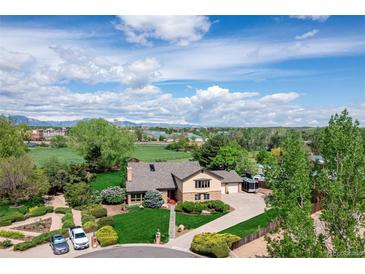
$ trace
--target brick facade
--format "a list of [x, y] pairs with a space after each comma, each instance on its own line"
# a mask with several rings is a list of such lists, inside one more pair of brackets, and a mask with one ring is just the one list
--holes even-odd
[[[208, 200], [220, 200], [221, 198], [221, 192], [219, 191], [213, 191], [209, 192], [199, 192], [183, 193], [182, 196], [182, 201], [191, 201], [195, 202], [195, 194], [200, 193], [200, 194], [209, 193], [210, 195], [210, 199]], [[203, 197], [202, 196], [200, 201], [204, 201]], [[180, 201], [179, 198], [178, 201]]]

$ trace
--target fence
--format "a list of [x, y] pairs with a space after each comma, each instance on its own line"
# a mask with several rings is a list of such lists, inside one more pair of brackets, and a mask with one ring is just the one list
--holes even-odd
[[269, 224], [269, 225], [265, 227], [242, 238], [238, 241], [232, 244], [231, 250], [237, 249], [238, 248], [261, 237], [278, 228], [279, 224], [279, 222], [275, 221], [270, 223]]

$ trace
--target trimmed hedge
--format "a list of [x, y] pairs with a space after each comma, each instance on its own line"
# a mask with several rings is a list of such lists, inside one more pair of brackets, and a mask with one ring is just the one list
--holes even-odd
[[25, 235], [23, 233], [16, 231], [10, 231], [0, 230], [0, 237], [6, 238], [17, 239], [24, 239]]
[[54, 210], [55, 209], [51, 206], [39, 206], [41, 207], [37, 207], [31, 208], [29, 210], [29, 214], [31, 217], [35, 217], [42, 216], [48, 213], [52, 213]]
[[97, 223], [97, 228], [99, 229], [105, 226], [113, 226], [113, 218], [110, 216], [106, 216], [108, 217], [103, 217], [98, 220]]
[[0, 217], [0, 226], [6, 226], [10, 225], [14, 222], [22, 221], [26, 219], [26, 216], [24, 215], [20, 212], [15, 212], [10, 215], [5, 215], [7, 216]]
[[5, 249], [10, 247], [14, 245], [13, 244], [10, 240], [3, 240], [5, 241], [0, 241], [0, 249]]
[[90, 213], [92, 215], [96, 218], [99, 218], [107, 216], [107, 209], [102, 207], [102, 205], [98, 204], [96, 205], [92, 205], [87, 208], [87, 209]]
[[72, 209], [67, 207], [57, 207], [59, 208], [55, 208], [54, 212], [58, 214], [61, 214], [72, 213]]
[[202, 233], [194, 236], [193, 240], [191, 244], [191, 251], [203, 255], [210, 257], [221, 258], [228, 257], [230, 248], [234, 242], [240, 240], [240, 237], [227, 233], [222, 234], [214, 233]]
[[98, 228], [98, 226], [96, 222], [94, 221], [89, 221], [83, 224], [83, 228], [86, 233], [93, 232], [95, 232]]
[[180, 212], [191, 213], [199, 214], [204, 210], [206, 210], [216, 212], [226, 212], [230, 210], [230, 206], [222, 201], [220, 200], [210, 200], [212, 201], [196, 202], [187, 201], [185, 202], [180, 202], [176, 204], [175, 210]]
[[104, 247], [116, 244], [118, 243], [118, 237], [117, 233], [112, 226], [104, 226], [96, 232], [96, 237], [102, 248], [103, 247]]
[[81, 214], [81, 220], [82, 224], [84, 224], [88, 222], [95, 222], [96, 218], [87, 211], [82, 211]]
[[44, 233], [37, 236], [28, 241], [14, 245], [13, 250], [16, 251], [23, 251], [36, 246], [44, 243], [49, 242], [51, 236], [55, 235], [56, 234], [62, 234], [66, 236], [64, 237], [68, 236], [68, 230], [66, 229], [58, 229], [60, 230], [56, 230]]
[[63, 222], [62, 228], [69, 228], [75, 226], [73, 218], [72, 210], [71, 213], [69, 212], [65, 214], [62, 218], [62, 224]]

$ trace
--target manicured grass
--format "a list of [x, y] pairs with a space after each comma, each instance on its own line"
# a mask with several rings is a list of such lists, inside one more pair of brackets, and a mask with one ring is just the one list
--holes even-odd
[[221, 217], [227, 213], [214, 213], [207, 215], [192, 214], [188, 214], [180, 212], [176, 212], [176, 224], [177, 226], [181, 224], [182, 224], [188, 229], [192, 229], [197, 228], [218, 218]]
[[113, 226], [117, 232], [119, 239], [119, 243], [123, 244], [130, 243], [153, 243], [158, 228], [161, 233], [161, 237], [162, 241], [167, 242], [168, 240], [169, 217], [170, 213], [169, 210], [163, 209], [152, 209], [146, 208], [142, 209], [138, 208], [129, 209], [129, 212], [125, 214], [114, 215], [113, 218], [114, 222]]
[[96, 178], [91, 182], [91, 190], [94, 191], [98, 190], [99, 191], [112, 186], [118, 186], [125, 187], [125, 183], [119, 171], [112, 171], [108, 172], [100, 173], [96, 174]]
[[268, 212], [264, 213], [256, 216], [250, 219], [240, 223], [236, 225], [219, 232], [220, 233], [230, 233], [238, 236], [242, 238], [258, 230], [267, 226], [274, 217], [274, 215]]
[[[15, 215], [19, 213], [24, 214], [27, 210], [23, 206], [20, 208], [10, 208], [9, 206], [5, 205], [0, 205], [0, 217], [9, 216]], [[23, 212], [22, 210], [23, 208]]]
[[30, 149], [29, 153], [35, 162], [38, 166], [42, 166], [46, 161], [48, 159], [52, 157], [56, 157], [61, 161], [67, 163], [73, 162], [78, 163], [83, 163], [84, 159], [76, 153], [76, 152], [69, 148], [61, 148], [41, 147], [37, 147], [33, 148], [30, 148]]
[[148, 145], [142, 144], [144, 145], [136, 145], [134, 150], [131, 154], [131, 157], [137, 158], [141, 161], [145, 162], [164, 161], [183, 160], [187, 160], [191, 158], [191, 154], [188, 152], [181, 152], [164, 149], [166, 145], [154, 145], [156, 144], [151, 145], [147, 144]]

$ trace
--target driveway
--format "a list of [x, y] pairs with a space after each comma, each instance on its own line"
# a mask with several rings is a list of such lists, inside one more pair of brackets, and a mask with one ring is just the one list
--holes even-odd
[[168, 248], [155, 246], [139, 245], [133, 246], [117, 246], [110, 249], [101, 250], [79, 256], [78, 258], [196, 258], [200, 256], [198, 256], [190, 252], [186, 252]]
[[165, 246], [172, 248], [183, 250], [189, 250], [193, 237], [197, 234], [204, 232], [218, 232], [244, 221], [251, 218], [264, 212], [265, 206], [264, 195], [259, 193], [255, 194], [242, 192], [243, 193], [238, 193], [226, 194], [222, 195], [222, 200], [229, 205], [235, 209], [235, 210], [223, 216], [196, 229], [190, 231], [175, 239], [170, 240]]

